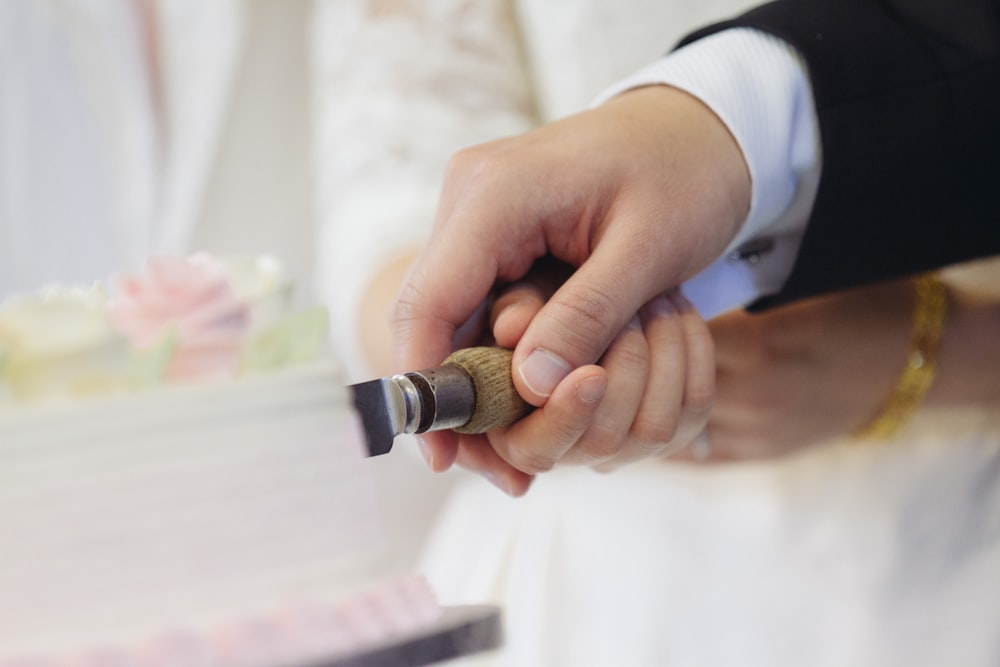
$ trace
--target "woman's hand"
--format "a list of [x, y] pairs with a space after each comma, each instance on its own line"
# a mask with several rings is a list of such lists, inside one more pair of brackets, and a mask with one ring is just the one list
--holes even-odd
[[[483, 474], [505, 491], [516, 496], [526, 491], [533, 476], [559, 465], [587, 465], [604, 472], [638, 459], [665, 454], [689, 443], [705, 426], [712, 400], [714, 377], [712, 342], [704, 322], [679, 293], [654, 298], [641, 309], [615, 338], [598, 364], [577, 369], [579, 379], [567, 385], [574, 390], [572, 396], [554, 396], [547, 404], [513, 426], [487, 434], [488, 445], [478, 438], [461, 438], [453, 457], [460, 466]], [[504, 347], [514, 347], [545, 302], [571, 272], [568, 266], [545, 261], [523, 281], [506, 289], [496, 298], [491, 309], [491, 331], [497, 343]]]
[[[852, 433], [874, 418], [891, 392], [907, 360], [915, 293], [909, 280], [902, 280], [815, 298], [759, 314], [735, 311], [711, 320], [709, 326], [716, 345], [717, 381], [716, 401], [707, 429], [708, 461], [744, 460], [775, 457]], [[679, 453], [677, 458], [689, 458], [705, 449]]]
[[[739, 460], [773, 457], [850, 435], [873, 420], [881, 412], [907, 362], [914, 320], [915, 290], [912, 280], [904, 279], [814, 298], [761, 314], [732, 312], [708, 323], [715, 341], [718, 371], [716, 401], [707, 430], [710, 461]], [[1000, 409], [1000, 258], [955, 267], [942, 273], [947, 291], [948, 311], [937, 356], [936, 375], [918, 410], [925, 411], [961, 409], [964, 414], [996, 415]], [[677, 456], [690, 459], [691, 451], [684, 450]]]

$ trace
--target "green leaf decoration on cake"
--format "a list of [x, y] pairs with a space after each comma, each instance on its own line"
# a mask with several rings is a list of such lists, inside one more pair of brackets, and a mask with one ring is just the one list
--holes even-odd
[[241, 370], [246, 373], [258, 373], [315, 361], [322, 357], [328, 342], [328, 312], [324, 307], [316, 306], [289, 316], [277, 324], [250, 339], [245, 345], [241, 359]]

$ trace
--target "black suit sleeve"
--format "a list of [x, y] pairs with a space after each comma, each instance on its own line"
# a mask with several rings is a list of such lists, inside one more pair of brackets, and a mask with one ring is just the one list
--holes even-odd
[[817, 110], [822, 148], [822, 175], [814, 207], [797, 260], [782, 292], [755, 305], [764, 307], [836, 289], [904, 275], [968, 259], [1000, 254], [1000, 0], [780, 0], [761, 6], [733, 20], [711, 26], [686, 38], [682, 44], [729, 27], [750, 27], [776, 35], [800, 50], [807, 65]]

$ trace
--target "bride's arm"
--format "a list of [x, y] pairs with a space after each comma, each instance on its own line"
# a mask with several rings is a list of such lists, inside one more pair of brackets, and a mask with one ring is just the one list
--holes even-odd
[[[449, 157], [462, 147], [507, 134], [523, 132], [537, 124], [529, 81], [522, 63], [517, 22], [508, 0], [319, 0], [313, 17], [312, 48], [319, 233], [319, 292], [332, 311], [335, 344], [353, 376], [388, 372], [388, 311], [411, 257], [430, 232], [442, 177]], [[361, 350], [368, 360], [356, 364]]]
[[[878, 418], [896, 389], [913, 347], [915, 289], [912, 280], [903, 279], [810, 299], [759, 314], [732, 312], [708, 323], [716, 343], [717, 393], [708, 431], [712, 460], [768, 458], [820, 443], [852, 436]], [[926, 394], [893, 420], [900, 427], [892, 437], [907, 438], [919, 433], [942, 433], [947, 429], [976, 429], [1000, 413], [1000, 262], [999, 258], [946, 269], [940, 274], [946, 290], [947, 313], [941, 321], [939, 346], [932, 354], [936, 370]]]

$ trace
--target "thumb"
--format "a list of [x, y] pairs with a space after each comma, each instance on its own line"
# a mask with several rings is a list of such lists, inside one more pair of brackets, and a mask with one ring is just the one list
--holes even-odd
[[657, 273], [642, 270], [641, 252], [634, 254], [627, 244], [616, 250], [605, 243], [563, 284], [535, 316], [516, 346], [512, 361], [512, 373], [515, 386], [525, 400], [536, 406], [543, 405], [559, 383], [576, 368], [597, 362], [615, 337], [641, 306], [666, 287]]

